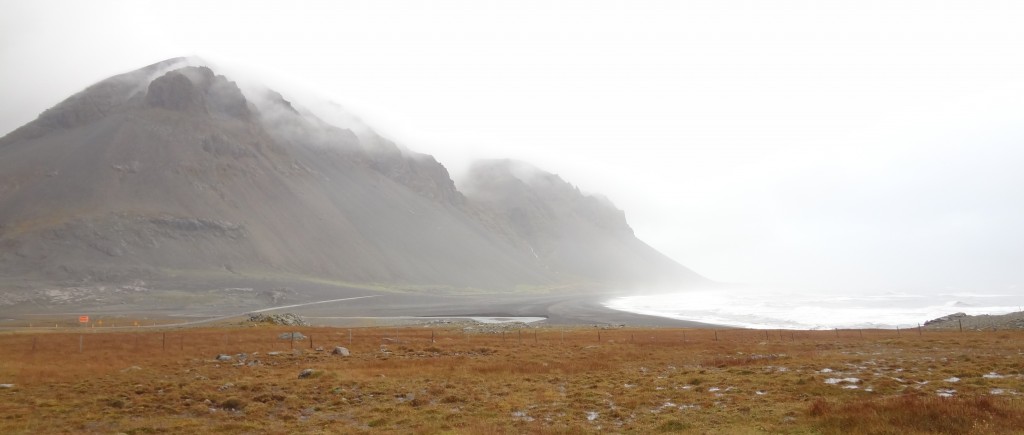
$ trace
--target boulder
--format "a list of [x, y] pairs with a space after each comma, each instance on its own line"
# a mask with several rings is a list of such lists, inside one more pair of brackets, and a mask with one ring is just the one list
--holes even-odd
[[309, 326], [300, 316], [292, 313], [275, 314], [253, 313], [249, 315], [248, 321], [254, 323], [268, 323], [277, 325], [292, 326]]
[[350, 356], [350, 352], [347, 348], [339, 346], [334, 348], [332, 352], [332, 354], [346, 357]]
[[297, 341], [307, 339], [301, 332], [287, 332], [279, 335], [279, 339], [284, 340], [295, 340]]

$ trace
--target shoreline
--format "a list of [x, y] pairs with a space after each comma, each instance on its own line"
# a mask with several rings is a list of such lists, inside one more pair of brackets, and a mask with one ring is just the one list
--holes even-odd
[[306, 319], [313, 326], [392, 326], [418, 324], [440, 319], [505, 318], [532, 318], [531, 326], [609, 326], [717, 329], [734, 328], [729, 326], [634, 313], [612, 309], [603, 305], [607, 300], [621, 295], [614, 293], [586, 293], [530, 295], [478, 295], [462, 296], [398, 293], [354, 292], [333, 295], [331, 299], [291, 303], [272, 307], [239, 307], [229, 312], [181, 307], [170, 309], [147, 310], [142, 308], [85, 307], [78, 313], [61, 312], [3, 313], [4, 322], [0, 322], [0, 329], [27, 329], [60, 323], [62, 327], [75, 328], [79, 315], [91, 315], [93, 323], [106, 320], [104, 328], [163, 328], [212, 326], [234, 321], [251, 313], [294, 313]]
[[599, 293], [585, 294], [526, 296], [512, 295], [461, 296], [413, 295], [384, 295], [378, 298], [356, 301], [349, 306], [292, 311], [299, 315], [313, 319], [342, 318], [371, 320], [375, 323], [387, 323], [388, 319], [407, 321], [413, 319], [422, 320], [452, 318], [545, 318], [534, 324], [556, 326], [621, 326], [700, 328], [730, 328], [726, 326], [640, 314], [606, 308], [602, 303], [618, 294]]

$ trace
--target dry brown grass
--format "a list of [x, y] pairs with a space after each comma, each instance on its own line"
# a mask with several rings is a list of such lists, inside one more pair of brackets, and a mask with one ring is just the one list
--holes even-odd
[[[895, 331], [717, 331], [708, 330], [626, 329], [599, 331], [592, 328], [524, 330], [522, 334], [466, 334], [457, 329], [395, 328], [355, 328], [350, 346], [347, 329], [318, 328], [230, 327], [160, 331], [109, 332], [96, 327], [85, 332], [7, 333], [0, 336], [0, 383], [16, 384], [0, 391], [0, 433], [499, 433], [1020, 433], [1024, 423], [1024, 332], [931, 332], [896, 335]], [[314, 338], [293, 343], [277, 339], [279, 334], [296, 329]], [[337, 344], [351, 349], [350, 358], [328, 353]], [[236, 356], [231, 362], [219, 362], [214, 359], [220, 352]], [[239, 364], [239, 353], [246, 353], [254, 364]], [[311, 377], [298, 379], [300, 370], [313, 369]]]

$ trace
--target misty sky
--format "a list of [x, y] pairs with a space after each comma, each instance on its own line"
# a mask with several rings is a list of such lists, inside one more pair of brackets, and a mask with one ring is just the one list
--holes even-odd
[[196, 55], [250, 72], [247, 78], [337, 101], [381, 132], [414, 150], [435, 155], [457, 177], [470, 160], [508, 156], [529, 161], [588, 190], [605, 194], [625, 211], [638, 236], [678, 261], [714, 280], [795, 287], [807, 290], [1024, 293], [1024, 27], [1024, 1], [593, 1], [280, 1], [0, 1], [0, 134], [6, 134], [66, 97], [103, 78], [171, 57]]

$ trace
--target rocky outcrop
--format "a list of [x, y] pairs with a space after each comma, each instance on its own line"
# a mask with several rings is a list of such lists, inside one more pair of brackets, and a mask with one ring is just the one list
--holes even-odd
[[147, 103], [151, 106], [180, 111], [197, 111], [206, 112], [206, 106], [202, 90], [193, 84], [191, 80], [180, 72], [173, 71], [151, 82], [145, 98]]
[[206, 67], [188, 67], [171, 71], [151, 82], [144, 100], [149, 106], [178, 111], [215, 114], [248, 121], [252, 116], [248, 102], [237, 85], [223, 76], [215, 75], [212, 70]]
[[294, 326], [308, 326], [308, 323], [298, 315], [291, 313], [276, 314], [254, 313], [248, 316], [248, 321], [252, 323], [262, 323], [275, 325]]
[[999, 315], [968, 315], [962, 312], [952, 314], [924, 322], [925, 327], [929, 329], [946, 330], [991, 330], [1024, 329], [1024, 312], [1017, 312]]

